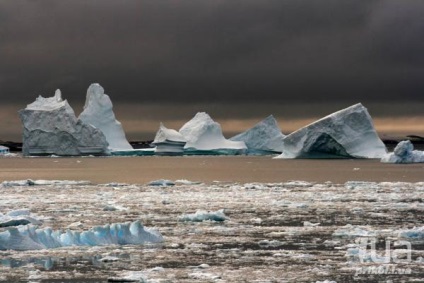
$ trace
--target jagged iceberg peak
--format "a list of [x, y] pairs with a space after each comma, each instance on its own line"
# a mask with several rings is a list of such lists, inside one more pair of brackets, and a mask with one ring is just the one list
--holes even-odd
[[166, 128], [162, 122], [161, 121], [160, 126], [158, 131], [156, 134], [153, 144], [168, 142], [176, 142], [185, 143], [186, 141], [182, 134], [177, 131], [173, 129]]
[[223, 135], [222, 130], [220, 124], [214, 121], [207, 113], [203, 112], [199, 112], [188, 122], [179, 130], [183, 137], [187, 140], [187, 144], [185, 146], [186, 149], [191, 148], [198, 150], [232, 149], [243, 150], [247, 148], [244, 142], [234, 141], [227, 140]]
[[32, 250], [47, 249], [70, 246], [93, 246], [116, 245], [138, 245], [148, 243], [159, 243], [163, 242], [163, 237], [158, 231], [144, 227], [139, 220], [132, 222], [120, 223], [116, 223], [109, 225], [97, 226], [85, 231], [74, 231], [68, 230], [64, 232], [59, 230], [54, 231], [50, 228], [39, 229], [33, 225], [28, 225], [10, 228], [6, 231], [0, 233], [0, 250]]
[[381, 162], [386, 163], [424, 163], [424, 151], [414, 150], [414, 147], [410, 140], [406, 140], [398, 143], [394, 150], [394, 152], [386, 155], [381, 159]]
[[281, 153], [283, 150], [283, 142], [284, 136], [281, 131], [276, 120], [272, 114], [266, 118], [258, 123], [248, 130], [233, 137], [229, 140], [236, 141], [241, 141], [245, 142], [249, 152], [253, 154], [260, 154], [260, 152], [277, 152]]
[[68, 113], [74, 113], [73, 109], [70, 106], [67, 101], [62, 99], [62, 95], [60, 89], [57, 89], [54, 96], [46, 98], [40, 95], [36, 99], [33, 103], [27, 105], [26, 110], [41, 111], [50, 111], [64, 107]]
[[125, 133], [120, 122], [116, 120], [113, 110], [113, 105], [108, 95], [104, 93], [104, 88], [97, 83], [93, 83], [88, 88], [83, 112], [80, 114], [79, 119], [101, 130], [104, 134], [109, 144], [109, 149], [113, 151], [116, 150], [132, 150], [133, 148], [128, 142], [125, 136]]
[[345, 109], [336, 112], [314, 122], [288, 135], [284, 139], [284, 146], [283, 153], [276, 158], [332, 158], [336, 157], [355, 158], [380, 158], [386, 154], [386, 148], [384, 144], [378, 136], [373, 124], [372, 119], [367, 110], [362, 104], [358, 103]]

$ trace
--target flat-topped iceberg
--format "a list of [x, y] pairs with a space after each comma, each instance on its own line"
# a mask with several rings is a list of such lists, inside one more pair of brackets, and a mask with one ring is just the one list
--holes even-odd
[[156, 146], [155, 154], [160, 155], [182, 155], [184, 151], [184, 147], [186, 143], [185, 138], [178, 131], [171, 129], [166, 128], [161, 122], [159, 129], [152, 144], [152, 145]]
[[68, 230], [64, 232], [60, 231], [53, 231], [51, 228], [39, 229], [35, 226], [31, 225], [10, 228], [6, 231], [0, 233], [0, 250], [31, 250], [46, 249], [73, 246], [93, 246], [116, 245], [138, 245], [148, 243], [158, 243], [163, 242], [163, 238], [161, 234], [154, 230], [144, 227], [139, 220], [134, 222], [120, 223], [94, 227], [86, 231], [74, 231]]
[[195, 153], [204, 154], [239, 154], [245, 152], [247, 148], [244, 142], [240, 141], [231, 141], [226, 139], [223, 135], [220, 124], [212, 120], [212, 119], [206, 112], [199, 112], [179, 130], [180, 133], [187, 142], [184, 148], [186, 154], [197, 154]]
[[39, 96], [36, 101], [30, 104], [25, 109], [18, 111], [23, 125], [23, 147], [22, 151], [24, 156], [35, 155], [86, 155], [90, 154], [99, 155], [104, 155], [109, 153], [106, 138], [100, 130], [76, 118], [75, 113], [66, 100], [62, 99], [60, 90], [57, 90], [53, 97], [46, 98]]
[[275, 153], [281, 153], [283, 150], [283, 140], [285, 136], [282, 133], [275, 118], [271, 115], [266, 118], [258, 123], [248, 130], [233, 137], [229, 140], [236, 141], [242, 141], [247, 145], [247, 154], [257, 155]]
[[363, 105], [360, 103], [334, 113], [323, 118], [288, 135], [284, 139], [284, 146], [283, 153], [276, 158], [381, 158], [387, 153], [385, 145], [378, 136], [373, 124], [372, 119], [367, 110]]
[[402, 141], [398, 143], [393, 152], [386, 155], [381, 159], [381, 162], [386, 163], [424, 163], [424, 151], [414, 150], [414, 147], [412, 143], [408, 140], [404, 141]]
[[116, 120], [112, 103], [108, 95], [104, 93], [104, 89], [99, 84], [95, 83], [90, 85], [87, 91], [86, 100], [83, 112], [80, 114], [79, 119], [101, 130], [105, 136], [107, 141], [109, 144], [109, 149], [113, 151], [116, 150], [131, 150], [133, 149], [126, 139], [124, 131], [120, 122]]

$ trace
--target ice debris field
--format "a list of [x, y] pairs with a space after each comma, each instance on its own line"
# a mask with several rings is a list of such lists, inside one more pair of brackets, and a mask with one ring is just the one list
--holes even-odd
[[0, 282], [42, 282], [56, 279], [62, 282], [157, 282], [406, 282], [423, 280], [424, 274], [424, 183], [350, 181], [342, 184], [295, 181], [276, 183], [242, 183], [214, 182], [205, 184], [196, 181], [163, 179], [141, 184], [110, 183], [97, 185], [81, 181], [10, 180], [0, 185], [2, 195], [0, 221]]
[[215, 121], [206, 112], [199, 112], [178, 130], [169, 129], [161, 122], [150, 148], [135, 149], [128, 143], [122, 124], [115, 118], [112, 101], [99, 84], [95, 83], [89, 86], [83, 111], [77, 119], [74, 111], [58, 89], [53, 97], [47, 98], [40, 96], [33, 102], [19, 112], [23, 125], [23, 156], [49, 155], [70, 156], [93, 155], [143, 156], [148, 155], [267, 155], [276, 154], [278, 158], [290, 159], [295, 158], [367, 158], [380, 159], [387, 163], [411, 163], [424, 162], [424, 153], [410, 149], [411, 153], [400, 153], [401, 150], [388, 155], [386, 147], [377, 134], [371, 117], [366, 108], [359, 103], [326, 116], [287, 135], [283, 134], [276, 119], [271, 115], [245, 131], [229, 139], [225, 138], [220, 124]]

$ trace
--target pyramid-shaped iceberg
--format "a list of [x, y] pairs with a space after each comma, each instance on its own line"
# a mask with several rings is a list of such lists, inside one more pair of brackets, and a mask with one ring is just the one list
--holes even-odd
[[181, 134], [187, 142], [185, 146], [185, 153], [190, 154], [237, 154], [244, 153], [247, 148], [244, 142], [240, 141], [231, 141], [226, 139], [223, 135], [220, 124], [216, 122], [205, 112], [199, 112], [179, 130]]
[[284, 146], [283, 153], [276, 158], [381, 158], [387, 153], [386, 148], [374, 128], [372, 119], [367, 110], [363, 105], [360, 103], [334, 113], [323, 118], [288, 135], [284, 139]]
[[246, 144], [248, 154], [256, 155], [277, 153], [281, 153], [283, 150], [283, 140], [285, 136], [282, 133], [275, 118], [271, 115], [266, 118], [258, 123], [254, 126], [246, 131], [235, 136], [229, 140], [236, 141], [242, 141]]

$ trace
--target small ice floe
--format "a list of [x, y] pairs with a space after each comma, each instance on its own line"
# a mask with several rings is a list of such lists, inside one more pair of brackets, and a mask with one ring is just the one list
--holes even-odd
[[61, 180], [33, 180], [29, 179], [27, 180], [6, 181], [5, 181], [0, 184], [4, 187], [23, 186], [36, 186], [59, 185], [88, 185], [92, 182], [83, 180], [79, 181]]
[[59, 231], [53, 231], [51, 228], [39, 229], [36, 226], [30, 225], [8, 228], [8, 230], [0, 233], [0, 250], [30, 250], [45, 249], [72, 246], [93, 246], [116, 245], [123, 245], [132, 244], [137, 245], [147, 243], [158, 243], [163, 242], [163, 237], [158, 231], [144, 227], [139, 220], [134, 222], [120, 223], [94, 227], [89, 230], [80, 232], [68, 230], [65, 232]]
[[106, 262], [104, 263], [111, 262], [115, 262], [121, 260], [117, 257], [108, 255], [109, 256], [105, 256], [99, 259], [100, 262]]
[[270, 240], [272, 241], [266, 240], [262, 240], [258, 242], [258, 245], [262, 247], [275, 247], [273, 248], [279, 247], [285, 244], [286, 243], [276, 240]]
[[312, 183], [304, 181], [298, 181], [294, 180], [296, 181], [291, 181], [283, 183], [283, 187], [288, 188], [304, 188], [311, 187], [315, 184], [313, 183]]
[[175, 183], [177, 185], [197, 185], [202, 184], [202, 182], [196, 181], [191, 181], [184, 179], [179, 179], [181, 180], [176, 180]]
[[347, 225], [340, 228], [333, 232], [332, 236], [334, 237], [341, 238], [348, 238], [367, 237], [373, 237], [377, 236], [375, 231], [370, 231], [358, 226], [354, 226], [350, 224], [347, 224]]
[[195, 273], [190, 273], [189, 276], [191, 279], [200, 280], [210, 280], [214, 281], [222, 279], [221, 278], [221, 276], [215, 275], [211, 273], [197, 272], [193, 272]]
[[395, 148], [393, 153], [390, 153], [384, 156], [381, 160], [381, 162], [386, 163], [424, 163], [424, 151], [414, 150], [414, 147], [410, 140], [406, 140], [398, 143], [398, 144]]
[[398, 233], [398, 237], [403, 239], [414, 240], [424, 240], [424, 226], [422, 227], [415, 227], [411, 229], [401, 230], [397, 231]]
[[308, 221], [304, 221], [303, 223], [304, 227], [315, 227], [320, 225], [322, 223], [313, 223]]
[[368, 190], [375, 189], [373, 190], [381, 188], [380, 187], [378, 183], [374, 182], [356, 181], [348, 181], [344, 184], [345, 188], [353, 190], [354, 189], [370, 189]]
[[175, 184], [175, 182], [168, 180], [164, 179], [160, 179], [158, 180], [152, 181], [146, 185], [151, 186], [159, 186], [163, 187], [170, 186], [174, 186]]
[[32, 224], [35, 225], [41, 225], [42, 223], [35, 215], [31, 215], [30, 211], [26, 209], [19, 209], [21, 210], [16, 210], [8, 212], [6, 215], [0, 213], [0, 227], [10, 227], [24, 225]]
[[327, 280], [323, 281], [316, 281], [316, 283], [338, 283], [335, 281], [330, 280]]
[[119, 205], [112, 203], [110, 204], [108, 204], [104, 206], [103, 211], [124, 211], [128, 210], [127, 208], [120, 205]]
[[116, 277], [114, 277], [108, 278], [108, 281], [106, 282], [133, 282], [146, 283], [148, 282], [147, 277], [143, 272], [139, 271], [126, 271]]
[[214, 221], [221, 222], [226, 220], [227, 218], [225, 214], [224, 213], [224, 209], [222, 209], [214, 212], [210, 212], [203, 210], [197, 210], [196, 213], [192, 214], [185, 214], [179, 217], [179, 221], [186, 222], [195, 222], [210, 221]]

